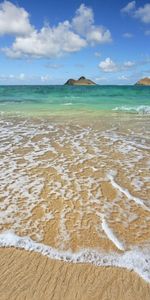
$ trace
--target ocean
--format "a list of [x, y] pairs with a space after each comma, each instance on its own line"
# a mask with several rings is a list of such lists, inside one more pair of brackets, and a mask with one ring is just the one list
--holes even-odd
[[150, 144], [150, 87], [130, 86], [93, 86], [89, 87], [69, 86], [0, 86], [0, 243], [0, 247], [11, 246], [39, 252], [51, 258], [77, 263], [90, 263], [99, 266], [115, 266], [132, 269], [136, 272], [145, 280], [150, 282], [150, 162], [149, 158]]
[[79, 111], [85, 112], [85, 113], [89, 111], [94, 112], [122, 111], [129, 112], [150, 113], [150, 87], [134, 86], [71, 86], [0, 86], [0, 111], [10, 113], [31, 114], [35, 115], [64, 113], [62, 114], [71, 113], [79, 113]]

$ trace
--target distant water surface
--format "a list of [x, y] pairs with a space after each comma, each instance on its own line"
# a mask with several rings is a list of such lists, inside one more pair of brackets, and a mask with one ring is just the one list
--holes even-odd
[[12, 112], [26, 114], [24, 113], [37, 114], [54, 114], [59, 112], [64, 114], [69, 111], [73, 113], [80, 111], [91, 111], [95, 112], [100, 111], [118, 111], [131, 112], [146, 113], [146, 114], [150, 112], [150, 87], [132, 86], [94, 86], [88, 87], [72, 86], [58, 86], [0, 86], [0, 111], [3, 112], [14, 113]]

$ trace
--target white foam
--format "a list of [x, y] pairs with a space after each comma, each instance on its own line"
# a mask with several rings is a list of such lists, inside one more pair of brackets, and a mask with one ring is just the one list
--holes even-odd
[[107, 176], [109, 180], [110, 180], [113, 187], [117, 189], [122, 193], [130, 200], [132, 200], [137, 204], [143, 207], [145, 210], [150, 211], [150, 208], [145, 205], [144, 202], [145, 200], [142, 199], [134, 196], [130, 194], [130, 192], [126, 189], [122, 187], [117, 183], [116, 183], [114, 179], [115, 177], [115, 176], [111, 171]]
[[69, 102], [68, 103], [64, 103], [63, 105], [68, 106], [73, 105], [73, 103]]
[[146, 105], [140, 105], [138, 106], [124, 106], [116, 107], [112, 110], [116, 111], [120, 111], [135, 112], [141, 114], [150, 114], [150, 106]]
[[104, 217], [102, 219], [102, 227], [109, 240], [111, 240], [113, 243], [119, 250], [124, 251], [125, 249], [123, 242], [122, 242], [118, 239], [116, 235], [113, 231], [109, 226], [106, 221]]
[[[57, 124], [42, 120], [35, 122], [31, 120], [21, 121], [10, 121], [4, 120], [0, 125], [0, 139], [1, 141], [0, 150], [2, 154], [0, 162], [0, 196], [3, 200], [0, 202], [1, 218], [1, 222], [0, 229], [5, 227], [5, 225], [16, 232], [20, 232], [25, 235], [32, 231], [35, 241], [42, 241], [44, 237], [44, 229], [45, 223], [55, 217], [55, 209], [53, 209], [53, 200], [62, 199], [62, 205], [60, 213], [60, 225], [55, 238], [58, 244], [60, 250], [61, 243], [65, 249], [69, 249], [71, 246], [70, 238], [75, 230], [79, 237], [82, 230], [87, 230], [88, 226], [97, 227], [92, 223], [93, 214], [96, 215], [98, 211], [106, 215], [106, 221], [110, 215], [114, 218], [113, 222], [120, 222], [124, 228], [132, 221], [132, 203], [130, 200], [137, 202], [144, 208], [148, 201], [134, 197], [126, 190], [122, 188], [125, 184], [123, 179], [120, 186], [115, 185], [116, 193], [115, 198], [111, 201], [103, 189], [101, 183], [109, 181], [107, 175], [110, 165], [112, 169], [122, 169], [124, 173], [124, 177], [133, 184], [133, 178], [141, 178], [143, 185], [142, 189], [138, 193], [142, 198], [146, 198], [149, 180], [148, 175], [149, 168], [148, 163], [148, 140], [144, 140], [142, 133], [137, 132], [132, 134], [121, 133], [116, 127], [103, 132], [89, 127], [84, 127], [71, 124]], [[64, 205], [68, 205], [68, 199], [72, 205], [72, 212], [77, 214], [79, 218], [76, 223], [73, 219], [73, 227], [67, 230], [66, 225], [67, 213], [63, 212]], [[31, 222], [34, 210], [38, 205], [42, 210], [42, 215], [35, 221]], [[102, 227], [98, 225], [98, 234], [101, 238], [106, 237]], [[142, 234], [143, 230], [141, 226], [142, 218], [136, 230], [137, 234]], [[125, 207], [118, 202], [123, 200], [125, 194], [128, 198]], [[117, 153], [121, 151], [121, 157], [117, 156], [113, 159], [112, 153]], [[83, 222], [82, 219], [86, 218], [88, 214], [89, 223]], [[116, 172], [113, 175], [113, 184], [117, 184], [115, 178]], [[138, 182], [134, 180], [134, 189], [137, 189]], [[147, 139], [148, 139], [148, 128], [146, 128]], [[51, 213], [49, 210], [49, 202], [51, 209]], [[116, 212], [117, 210], [117, 214], [110, 214]], [[109, 146], [113, 144], [113, 148]], [[131, 185], [131, 193], [133, 188]], [[142, 158], [142, 165], [140, 161]]]
[[72, 210], [68, 207], [64, 207], [62, 211], [61, 212], [60, 217], [59, 230], [58, 228], [59, 234], [58, 238], [59, 240], [59, 247], [61, 250], [65, 249], [65, 248], [70, 240], [70, 236], [68, 231], [66, 227], [66, 214], [70, 212]]
[[99, 266], [113, 266], [117, 267], [126, 268], [130, 270], [132, 269], [142, 277], [145, 281], [150, 282], [150, 252], [148, 246], [146, 246], [142, 249], [136, 247], [122, 254], [114, 253], [109, 253], [107, 254], [102, 251], [88, 249], [84, 249], [78, 252], [74, 253], [70, 251], [60, 251], [49, 246], [39, 243], [35, 242], [28, 237], [20, 237], [9, 231], [7, 231], [0, 234], [0, 247], [13, 247], [27, 250], [37, 252], [50, 258], [51, 259], [62, 260], [66, 262], [79, 263], [90, 263]]

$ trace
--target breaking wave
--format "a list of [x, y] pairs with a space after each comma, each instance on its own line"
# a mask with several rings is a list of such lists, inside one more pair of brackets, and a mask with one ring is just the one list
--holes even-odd
[[142, 105], [138, 105], [140, 106], [126, 106], [116, 107], [112, 110], [115, 111], [120, 111], [131, 112], [141, 114], [150, 114], [150, 106], [146, 105], [148, 106]]

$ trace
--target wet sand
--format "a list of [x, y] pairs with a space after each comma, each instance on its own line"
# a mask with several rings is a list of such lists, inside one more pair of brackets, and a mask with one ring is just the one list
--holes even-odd
[[[87, 248], [98, 248], [106, 250], [118, 251], [118, 243], [115, 242], [116, 238], [123, 245], [119, 248], [127, 250], [132, 246], [142, 244], [150, 240], [150, 233], [148, 229], [150, 225], [149, 180], [149, 169], [148, 162], [149, 156], [148, 123], [143, 122], [144, 130], [139, 121], [130, 122], [130, 126], [124, 120], [117, 128], [115, 118], [109, 125], [105, 120], [90, 124], [90, 128], [86, 123], [81, 126], [74, 123], [63, 123], [58, 124], [47, 120], [24, 120], [4, 119], [1, 123], [2, 128], [1, 137], [2, 144], [1, 149], [0, 175], [1, 185], [0, 189], [1, 197], [0, 208], [2, 212], [1, 216], [0, 231], [11, 230], [20, 236], [29, 236], [34, 240], [61, 250], [69, 250], [76, 251]], [[142, 138], [145, 129], [145, 139]]]
[[[107, 252], [125, 253], [133, 247], [149, 244], [150, 236], [149, 167], [148, 163], [149, 153], [149, 122], [141, 118], [120, 123], [114, 119], [111, 123], [101, 120], [90, 125], [73, 122], [67, 124], [63, 122], [59, 124], [50, 122], [46, 120], [2, 120], [1, 142], [2, 140], [0, 170], [1, 188], [1, 200], [0, 204], [1, 214], [0, 233], [9, 230], [22, 237], [27, 236], [36, 242], [53, 247], [58, 250], [78, 252], [83, 249], [87, 249]], [[54, 299], [73, 300], [131, 300], [150, 300], [150, 285], [146, 282], [133, 271], [114, 267], [101, 267], [90, 264], [75, 264], [51, 259], [38, 253], [12, 248], [0, 248], [0, 300], [44, 300]], [[140, 260], [136, 259], [141, 266], [142, 274], [149, 273], [149, 261], [142, 255]]]
[[0, 248], [0, 299], [3, 300], [60, 300], [113, 300], [150, 300], [150, 285], [144, 281], [134, 272], [119, 268], [103, 267], [98, 267], [87, 264], [72, 264], [54, 260], [50, 260], [50, 259], [37, 253], [11, 248]]

